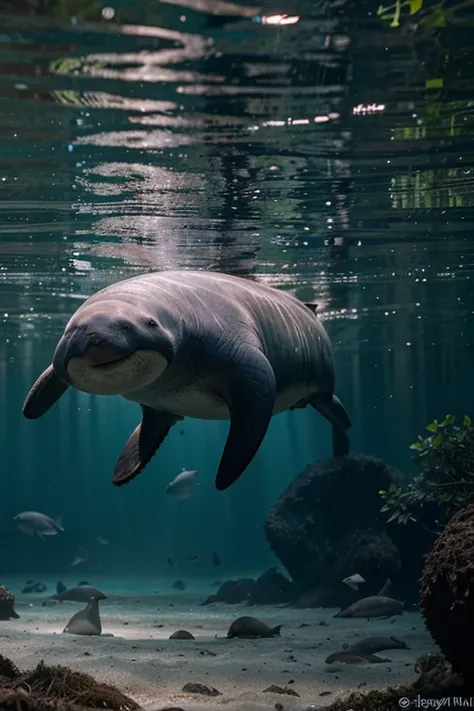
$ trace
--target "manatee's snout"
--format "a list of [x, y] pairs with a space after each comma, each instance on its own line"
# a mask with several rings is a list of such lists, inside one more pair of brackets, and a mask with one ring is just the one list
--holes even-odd
[[156, 322], [133, 311], [130, 305], [105, 303], [94, 304], [78, 310], [67, 326], [53, 357], [53, 368], [59, 377], [79, 390], [93, 394], [126, 394], [140, 389], [149, 385], [158, 378], [167, 366], [169, 361], [163, 352], [158, 326]]
[[102, 345], [93, 345], [86, 349], [83, 357], [87, 360], [92, 367], [98, 367], [119, 361], [124, 357], [122, 354], [107, 346]]

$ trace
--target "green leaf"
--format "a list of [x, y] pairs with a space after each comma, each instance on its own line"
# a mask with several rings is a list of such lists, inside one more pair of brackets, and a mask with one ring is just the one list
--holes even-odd
[[470, 427], [472, 423], [471, 420], [471, 418], [469, 416], [465, 415], [462, 422], [463, 426], [468, 427]]
[[384, 490], [379, 490], [379, 495], [384, 496], [388, 493]]
[[416, 442], [411, 445], [410, 444], [410, 449], [415, 450], [422, 450], [424, 449], [424, 445], [422, 442], [418, 441], [419, 442]]
[[455, 416], [451, 414], [447, 414], [445, 418], [441, 424], [441, 427], [446, 427], [455, 423]]
[[434, 433], [438, 431], [438, 427], [439, 427], [438, 423], [434, 422], [430, 424], [429, 423], [426, 427], [426, 431], [427, 430]]
[[445, 438], [445, 434], [442, 431], [437, 434], [432, 443], [433, 448], [438, 448], [444, 442]]

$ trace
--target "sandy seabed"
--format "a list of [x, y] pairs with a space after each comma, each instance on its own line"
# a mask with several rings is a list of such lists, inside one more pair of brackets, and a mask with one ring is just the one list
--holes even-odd
[[[333, 619], [336, 610], [326, 609], [298, 610], [286, 607], [215, 604], [206, 607], [199, 604], [214, 591], [211, 580], [186, 580], [189, 588], [183, 592], [171, 590], [172, 578], [134, 581], [133, 585], [99, 576], [83, 576], [109, 596], [100, 605], [103, 634], [114, 636], [84, 637], [61, 633], [70, 618], [84, 604], [67, 602], [45, 607], [41, 605], [46, 596], [55, 592], [56, 582], [59, 578], [68, 586], [77, 585], [80, 573], [72, 577], [41, 578], [48, 587], [47, 593], [27, 595], [21, 593], [25, 580], [6, 576], [2, 581], [16, 596], [15, 607], [21, 619], [0, 623], [0, 653], [9, 657], [22, 669], [32, 668], [43, 658], [47, 664], [60, 664], [92, 674], [98, 680], [113, 684], [151, 711], [173, 706], [192, 711], [218, 709], [233, 711], [267, 711], [281, 703], [286, 711], [300, 711], [329, 704], [341, 695], [357, 688], [378, 689], [412, 682], [415, 677], [413, 666], [417, 656], [435, 650], [417, 612], [408, 612], [392, 620], [367, 620]], [[408, 643], [410, 650], [389, 650], [378, 653], [390, 663], [359, 665], [325, 664], [325, 658], [345, 645], [367, 635], [394, 635]], [[254, 640], [225, 639], [230, 622], [241, 615], [253, 615], [269, 625], [283, 624], [280, 638]], [[182, 687], [189, 682], [197, 682], [217, 688], [223, 695], [212, 698], [182, 693]], [[262, 692], [271, 685], [290, 686], [300, 697]], [[179, 629], [186, 629], [195, 636], [195, 640], [169, 640], [169, 635]]]

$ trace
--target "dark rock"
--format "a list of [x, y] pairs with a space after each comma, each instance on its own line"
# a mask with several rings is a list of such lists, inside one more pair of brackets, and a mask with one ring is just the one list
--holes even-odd
[[459, 693], [465, 690], [462, 676], [453, 672], [452, 666], [446, 661], [442, 655], [435, 653], [429, 653], [421, 656], [417, 659], [414, 666], [414, 670], [419, 676], [417, 680], [413, 683], [413, 688], [427, 696], [434, 694], [447, 693]]
[[170, 635], [169, 639], [190, 640], [194, 640], [195, 638], [191, 633], [185, 630], [178, 630]]
[[26, 582], [25, 586], [22, 591], [22, 594], [41, 593], [47, 590], [47, 586], [40, 581], [30, 580]]
[[9, 658], [4, 656], [0, 654], [0, 677], [2, 677], [11, 680], [17, 679], [22, 674], [18, 668]]
[[218, 590], [216, 594], [209, 597], [201, 604], [205, 605], [215, 602], [222, 602], [230, 604], [235, 604], [249, 600], [251, 594], [256, 582], [254, 579], [239, 579], [237, 580], [230, 580], [223, 583]]
[[262, 693], [272, 693], [285, 694], [297, 697], [301, 696], [299, 694], [289, 687], [283, 687], [276, 685], [272, 685], [264, 689]]
[[427, 629], [451, 666], [454, 673], [462, 676], [467, 684], [472, 676], [474, 657], [474, 648], [472, 634], [474, 622], [474, 505], [470, 505], [455, 514], [438, 538], [427, 556], [425, 566], [421, 580], [420, 597], [420, 609]]
[[181, 690], [186, 693], [197, 694], [205, 695], [215, 697], [213, 696], [223, 695], [216, 688], [207, 686], [201, 683], [189, 682]]
[[[400, 525], [387, 525], [386, 514], [381, 512], [382, 502], [379, 491], [387, 488], [393, 482], [400, 486], [408, 479], [400, 472], [390, 467], [380, 459], [363, 455], [351, 455], [322, 461], [306, 468], [285, 491], [269, 513], [265, 526], [266, 535], [272, 549], [288, 571], [300, 593], [297, 605], [301, 607], [337, 606], [346, 607], [361, 596], [361, 591], [357, 592], [342, 583], [343, 578], [357, 572], [367, 581], [363, 587], [363, 596], [377, 594], [388, 578], [396, 582], [399, 577], [402, 562], [409, 554], [408, 543], [402, 554], [392, 538], [393, 530], [399, 535]], [[395, 596], [402, 593], [395, 584]], [[422, 556], [419, 561], [419, 574], [422, 569]]]
[[0, 588], [0, 620], [18, 619], [20, 616], [14, 609], [15, 596], [2, 585]]
[[252, 588], [250, 594], [247, 605], [251, 606], [256, 605], [270, 605], [294, 602], [297, 596], [297, 592], [296, 588], [292, 582], [282, 574], [278, 572], [276, 567], [269, 569], [258, 578]]

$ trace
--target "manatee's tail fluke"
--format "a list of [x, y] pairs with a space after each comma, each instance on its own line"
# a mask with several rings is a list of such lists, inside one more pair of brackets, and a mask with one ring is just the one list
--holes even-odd
[[281, 629], [283, 625], [277, 625], [271, 629], [271, 636], [281, 636]]

